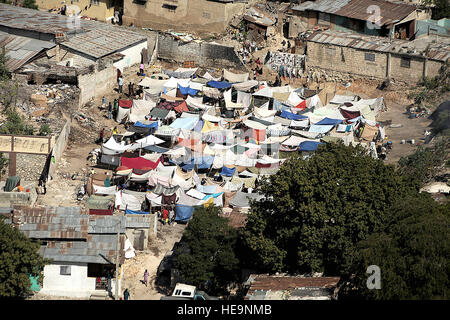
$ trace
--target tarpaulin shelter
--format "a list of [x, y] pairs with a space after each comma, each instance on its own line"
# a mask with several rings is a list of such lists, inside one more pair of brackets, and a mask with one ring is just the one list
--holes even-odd
[[333, 119], [326, 117], [320, 121], [314, 124], [317, 125], [334, 125], [332, 126], [339, 124], [343, 122], [343, 120], [337, 119]]
[[312, 141], [304, 141], [300, 143], [299, 147], [299, 151], [316, 151], [319, 145], [323, 143], [320, 142]]
[[124, 152], [129, 149], [131, 145], [125, 145], [123, 142], [119, 144], [115, 141], [114, 137], [111, 137], [107, 142], [102, 145], [102, 152], [103, 154], [112, 155], [119, 154]]
[[108, 166], [118, 167], [120, 164], [120, 157], [112, 155], [109, 155], [103, 154], [102, 153], [100, 162], [103, 164], [110, 165]]
[[163, 153], [167, 152], [172, 149], [157, 146], [155, 145], [151, 145], [144, 147], [144, 149], [152, 152], [159, 153]]
[[233, 176], [236, 171], [236, 170], [235, 166], [234, 168], [229, 168], [225, 166], [223, 166], [221, 171], [220, 174], [221, 175], [229, 177]]
[[324, 134], [332, 130], [334, 126], [335, 125], [311, 125], [308, 131], [314, 133], [322, 133]]
[[174, 106], [174, 110], [178, 113], [181, 113], [190, 111], [185, 101], [182, 102], [182, 103], [175, 107]]
[[236, 83], [232, 84], [232, 87], [239, 91], [248, 91], [257, 86], [258, 86], [258, 81], [254, 80], [248, 80], [248, 81]]
[[130, 109], [129, 120], [131, 122], [142, 121], [146, 120], [145, 116], [148, 115], [152, 108], [153, 109], [156, 105], [155, 101], [150, 100], [133, 100], [133, 104], [131, 110]]
[[199, 109], [204, 110], [208, 108], [209, 108], [213, 107], [205, 104], [203, 104], [203, 97], [196, 98], [189, 96], [188, 96], [186, 100], [185, 99], [186, 104], [190, 107]]
[[159, 158], [157, 162], [153, 162], [149, 160], [145, 159], [141, 157], [135, 158], [127, 158], [121, 157], [121, 165], [130, 168], [135, 169], [139, 169], [148, 168], [155, 169], [161, 160]]
[[149, 114], [150, 115], [152, 119], [165, 119], [169, 113], [171, 111], [168, 109], [164, 109], [162, 108], [156, 107], [152, 109]]
[[149, 124], [142, 122], [138, 121], [132, 126], [136, 127], [151, 128], [159, 129], [158, 128], [158, 122], [156, 121], [148, 123]]
[[131, 108], [133, 105], [133, 100], [124, 100], [120, 99], [119, 102], [119, 107], [126, 108]]
[[250, 200], [258, 201], [264, 197], [265, 196], [260, 194], [254, 193], [246, 193], [239, 191], [238, 191], [234, 197], [230, 200], [229, 204], [234, 207], [243, 208], [249, 208], [250, 206]]
[[223, 75], [224, 79], [230, 82], [243, 82], [248, 81], [249, 77], [249, 73], [238, 74], [234, 73], [231, 72], [226, 69], [223, 69]]
[[175, 128], [191, 130], [194, 128], [198, 121], [199, 120], [198, 117], [191, 117], [189, 118], [177, 118], [171, 125], [170, 123], [170, 127]]
[[149, 212], [141, 211], [136, 211], [128, 209], [126, 209], [125, 212], [125, 214], [149, 214]]
[[192, 216], [195, 209], [195, 208], [191, 206], [187, 206], [179, 204], [177, 204], [176, 207], [176, 212], [175, 221], [180, 222], [186, 222], [190, 220]]
[[208, 84], [207, 85], [213, 88], [220, 89], [227, 89], [231, 87], [232, 85], [231, 83], [224, 81], [210, 81], [206, 83]]
[[303, 115], [296, 114], [283, 110], [280, 115], [280, 117], [292, 120], [299, 120], [308, 119], [308, 117]]
[[195, 168], [202, 169], [209, 169], [211, 166], [214, 160], [214, 156], [204, 156], [202, 157], [194, 157], [189, 161], [183, 161], [183, 162], [179, 164], [182, 169], [186, 171], [189, 171]]
[[181, 94], [184, 95], [188, 95], [195, 96], [198, 92], [198, 90], [193, 89], [188, 86], [189, 87], [184, 87], [178, 84], [178, 89], [179, 89]]

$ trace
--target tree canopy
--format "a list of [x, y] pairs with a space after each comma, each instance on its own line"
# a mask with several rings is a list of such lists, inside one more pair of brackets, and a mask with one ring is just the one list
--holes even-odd
[[380, 160], [371, 158], [362, 147], [347, 147], [342, 144], [328, 143], [319, 147], [314, 156], [306, 160], [299, 157], [289, 159], [281, 166], [280, 171], [262, 184], [261, 189], [266, 199], [252, 203], [244, 233], [245, 246], [249, 249], [249, 261], [253, 261], [253, 266], [263, 272], [323, 272], [328, 275], [338, 275], [346, 271], [352, 265], [357, 243], [382, 227], [387, 218], [386, 213], [388, 208], [402, 197], [413, 191], [404, 184], [403, 177], [396, 173], [393, 166], [387, 166]]
[[5, 298], [24, 298], [31, 293], [30, 288], [31, 284], [29, 276], [38, 277], [41, 282], [43, 278], [41, 272], [45, 264], [51, 262], [46, 260], [39, 255], [38, 251], [41, 246], [37, 243], [32, 241], [18, 230], [5, 223], [0, 217], [0, 297]]
[[193, 214], [193, 216], [183, 234], [181, 241], [187, 250], [181, 247], [175, 251], [174, 258], [174, 268], [178, 270], [180, 275], [180, 280], [186, 283], [194, 285], [202, 289], [208, 290], [211, 294], [222, 293], [228, 283], [236, 279], [239, 268], [239, 261], [235, 253], [235, 248], [237, 240], [237, 231], [228, 225], [225, 218], [218, 216], [219, 211], [218, 207], [210, 206], [206, 208], [196, 208]]
[[[371, 235], [359, 244], [357, 261], [352, 269], [354, 276], [343, 289], [340, 298], [355, 298], [392, 300], [405, 299], [449, 299], [450, 295], [450, 236], [448, 232], [450, 225], [450, 204], [438, 204], [427, 194], [421, 194], [417, 196], [406, 198], [394, 205], [389, 211], [391, 218], [382, 232]], [[376, 265], [380, 268], [381, 290], [367, 290], [366, 282], [369, 275], [365, 273], [368, 265]]]

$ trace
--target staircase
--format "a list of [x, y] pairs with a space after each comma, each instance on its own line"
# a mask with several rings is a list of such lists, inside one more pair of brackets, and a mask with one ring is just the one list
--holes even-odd
[[89, 299], [90, 300], [113, 300], [112, 298], [108, 296], [108, 292], [105, 290], [97, 290], [93, 293], [92, 293]]

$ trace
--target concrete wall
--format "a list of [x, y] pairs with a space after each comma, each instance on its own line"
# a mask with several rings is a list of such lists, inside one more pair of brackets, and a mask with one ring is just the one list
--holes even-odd
[[178, 62], [189, 61], [194, 61], [196, 66], [205, 67], [218, 67], [216, 68], [225, 67], [231, 67], [238, 68], [242, 66], [242, 63], [236, 54], [233, 47], [230, 47], [203, 42], [199, 43], [194, 42], [184, 43], [173, 38], [172, 36], [164, 34], [159, 34], [158, 39], [158, 58], [165, 59], [174, 60]]
[[[100, 0], [98, 5], [94, 4], [90, 5], [90, 0], [76, 0], [72, 1], [68, 0], [36, 0], [37, 7], [41, 10], [47, 11], [51, 9], [61, 8], [65, 4], [68, 6], [72, 5], [77, 6], [82, 10], [81, 15], [96, 19], [100, 21], [105, 21], [113, 17], [114, 13], [114, 6], [110, 7], [110, 3], [114, 3], [114, 1], [108, 0]], [[83, 10], [87, 6], [87, 10]]]
[[[245, 7], [245, 3], [222, 3], [213, 1], [201, 0], [157, 0], [147, 1], [141, 4], [132, 0], [124, 0], [124, 7], [123, 24], [128, 26], [132, 24], [139, 27], [149, 27], [157, 29], [165, 29], [186, 30], [184, 31], [194, 30], [210, 32], [223, 32], [232, 18], [243, 11]], [[176, 6], [175, 10], [170, 9], [168, 6]]]
[[80, 90], [79, 106], [82, 106], [91, 100], [100, 97], [108, 90], [114, 88], [117, 82], [116, 79], [116, 69], [112, 64], [110, 66], [102, 70], [87, 74], [78, 76], [78, 86]]
[[129, 48], [119, 52], [124, 55], [125, 55], [125, 57], [119, 61], [115, 63], [114, 62], [114, 67], [119, 69], [123, 71], [124, 68], [127, 68], [135, 64], [140, 64], [141, 60], [141, 55], [142, 49], [147, 48], [148, 46], [147, 41], [146, 41]]
[[68, 120], [64, 126], [57, 139], [54, 146], [53, 147], [50, 157], [53, 156], [55, 157], [55, 164], [51, 161], [49, 161], [48, 177], [47, 180], [48, 182], [54, 174], [56, 169], [57, 164], [61, 158], [62, 155], [67, 145], [67, 144], [69, 137], [71, 124], [71, 120]]

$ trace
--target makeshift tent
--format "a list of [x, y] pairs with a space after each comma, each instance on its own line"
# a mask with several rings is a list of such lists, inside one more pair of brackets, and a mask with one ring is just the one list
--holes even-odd
[[182, 95], [188, 95], [195, 96], [197, 94], [198, 90], [193, 89], [189, 87], [184, 87], [178, 84], [178, 88], [180, 91]]
[[102, 145], [102, 154], [111, 155], [119, 154], [124, 152], [129, 149], [131, 145], [125, 145], [124, 142], [120, 143], [120, 144], [115, 141], [114, 137], [111, 137], [107, 142]]
[[173, 88], [177, 88], [179, 84], [180, 85], [184, 87], [188, 87], [190, 82], [190, 79], [177, 79], [173, 77], [172, 77], [167, 81], [165, 82], [163, 86], [168, 89]]
[[220, 90], [216, 88], [204, 87], [202, 89], [204, 95], [207, 97], [215, 99], [220, 99], [222, 96], [223, 98], [223, 93], [219, 91]]
[[123, 120], [129, 116], [130, 112], [130, 108], [126, 108], [122, 107], [119, 106], [117, 113], [116, 118], [115, 120], [120, 123]]
[[303, 115], [296, 114], [283, 110], [280, 115], [280, 117], [292, 120], [299, 120], [308, 119], [308, 117]]
[[319, 145], [322, 144], [322, 143], [314, 141], [304, 141], [300, 143], [299, 147], [299, 151], [316, 151]]
[[333, 129], [334, 125], [311, 125], [309, 129], [309, 132], [318, 133], [323, 133], [323, 134], [328, 132]]
[[342, 123], [343, 120], [337, 119], [333, 119], [326, 117], [320, 121], [314, 124], [317, 125], [334, 125], [332, 126]]
[[175, 128], [191, 130], [194, 128], [198, 121], [199, 120], [198, 117], [191, 117], [189, 118], [177, 118], [171, 125], [170, 123], [170, 127]]
[[260, 194], [254, 193], [246, 193], [239, 191], [238, 191], [234, 197], [229, 202], [231, 206], [241, 208], [250, 208], [250, 200], [257, 201], [261, 200], [261, 199], [265, 196]]
[[181, 113], [189, 111], [189, 109], [186, 103], [186, 102], [183, 101], [183, 102], [174, 108], [174, 111], [178, 112], [176, 113]]
[[169, 148], [165, 148], [154, 145], [150, 145], [143, 148], [148, 151], [150, 151], [156, 153], [164, 153], [169, 151], [170, 150]]
[[176, 212], [175, 221], [180, 222], [186, 222], [190, 220], [193, 214], [195, 208], [190, 206], [180, 205], [182, 204], [176, 204]]
[[258, 86], [258, 81], [254, 80], [248, 80], [248, 81], [237, 83], [232, 84], [232, 87], [239, 91], [248, 91], [257, 86]]
[[89, 209], [110, 209], [114, 202], [114, 195], [101, 196], [99, 195], [92, 195], [87, 199], [86, 203], [86, 207]]
[[183, 170], [188, 171], [189, 171], [195, 168], [195, 167], [199, 169], [209, 169], [211, 166], [213, 162], [214, 158], [213, 156], [205, 156], [201, 157], [197, 157], [192, 158], [190, 161], [185, 161], [180, 164], [180, 166]]
[[[158, 122], [156, 121], [152, 122], [148, 121], [142, 122], [138, 121], [132, 126], [136, 127], [151, 128], [159, 129], [158, 128]], [[147, 122], [149, 123], [146, 123]]]
[[236, 171], [236, 168], [229, 168], [225, 166], [222, 167], [222, 172], [221, 170], [220, 175], [229, 177], [233, 176]]
[[112, 155], [101, 154], [101, 160], [99, 161], [103, 164], [106, 164], [110, 166], [117, 167], [120, 165], [120, 157]]
[[157, 162], [153, 162], [145, 159], [141, 157], [133, 158], [129, 158], [121, 157], [121, 165], [130, 168], [137, 169], [141, 169], [146, 168], [155, 169], [161, 160], [159, 158]]
[[152, 108], [153, 109], [156, 105], [156, 103], [150, 100], [133, 100], [133, 105], [130, 112], [129, 117], [129, 121], [131, 122], [142, 121], [146, 120], [145, 116], [148, 115]]
[[114, 195], [116, 191], [116, 186], [112, 186], [108, 187], [93, 185], [94, 193], [95, 194], [105, 194]]
[[232, 85], [231, 83], [224, 81], [221, 82], [217, 81], [211, 81], [207, 82], [207, 85], [213, 88], [220, 89], [227, 89], [231, 87]]
[[149, 114], [152, 119], [166, 119], [170, 111], [169, 109], [165, 109], [157, 107], [156, 107], [152, 109]]
[[224, 79], [230, 82], [244, 82], [248, 80], [249, 78], [249, 73], [239, 74], [233, 73], [225, 69], [223, 69], [223, 75]]
[[204, 110], [208, 108], [209, 108], [213, 107], [205, 104], [203, 104], [203, 97], [195, 98], [190, 96], [189, 95], [185, 101], [188, 106], [199, 109]]
[[131, 108], [133, 104], [133, 100], [119, 100], [119, 104], [118, 102], [119, 107], [126, 108]]

